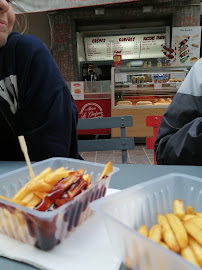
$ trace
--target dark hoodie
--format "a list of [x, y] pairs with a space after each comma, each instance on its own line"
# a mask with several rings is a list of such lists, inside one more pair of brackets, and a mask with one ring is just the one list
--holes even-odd
[[29, 35], [21, 35], [17, 33], [11, 33], [8, 38], [6, 45], [0, 49], [0, 160], [24, 160], [17, 138], [20, 135], [24, 135], [27, 145], [30, 158], [33, 162], [53, 157], [58, 157], [81, 158], [78, 152], [77, 129], [78, 112], [74, 101], [63, 77], [51, 54], [45, 45], [36, 37]]

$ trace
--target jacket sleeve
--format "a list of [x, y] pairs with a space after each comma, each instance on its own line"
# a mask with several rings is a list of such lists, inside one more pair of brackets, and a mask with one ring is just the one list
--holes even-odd
[[167, 110], [163, 116], [159, 129], [155, 145], [155, 149], [157, 164], [166, 165], [202, 165], [202, 160], [201, 156], [202, 150], [202, 75], [202, 60], [200, 59], [192, 68], [181, 86], [175, 96]]
[[27, 144], [30, 157], [33, 161], [41, 160], [52, 157], [60, 157], [81, 158], [78, 152], [77, 127], [78, 113], [76, 106], [66, 83], [58, 67], [49, 51], [41, 41], [34, 37], [30, 36], [24, 36], [23, 39], [18, 41], [17, 54], [16, 52], [17, 63], [19, 63], [18, 74], [18, 80], [20, 112], [21, 132], [25, 137]]

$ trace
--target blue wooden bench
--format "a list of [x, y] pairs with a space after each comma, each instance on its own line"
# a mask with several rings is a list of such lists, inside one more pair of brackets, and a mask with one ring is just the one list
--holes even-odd
[[123, 163], [127, 163], [127, 150], [130, 149], [134, 149], [134, 138], [126, 137], [126, 127], [130, 127], [133, 126], [133, 120], [132, 116], [118, 116], [116, 117], [93, 118], [79, 119], [78, 121], [78, 125], [77, 129], [80, 130], [85, 130], [113, 128], [120, 128], [121, 134], [120, 138], [102, 139], [83, 140], [79, 140], [78, 143], [79, 152], [99, 151], [118, 150], [122, 150], [122, 161]]

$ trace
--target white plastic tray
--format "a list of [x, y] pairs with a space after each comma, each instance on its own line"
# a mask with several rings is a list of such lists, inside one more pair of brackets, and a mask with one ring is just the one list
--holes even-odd
[[[8, 235], [16, 239], [35, 246], [43, 250], [50, 250], [68, 236], [71, 231], [85, 220], [92, 212], [89, 207], [89, 205], [92, 201], [96, 200], [105, 195], [107, 189], [112, 175], [120, 169], [113, 166], [113, 171], [108, 177], [96, 182], [106, 165], [90, 162], [65, 158], [51, 158], [34, 164], [33, 168], [35, 176], [49, 166], [54, 170], [63, 166], [67, 169], [76, 170], [83, 168], [85, 170], [84, 174], [90, 174], [92, 178], [92, 182], [91, 187], [75, 197], [73, 200], [65, 204], [53, 211], [43, 212], [27, 208], [23, 206], [0, 199], [0, 232]], [[25, 167], [0, 176], [0, 195], [6, 196], [8, 198], [12, 198], [15, 193], [30, 179], [28, 169], [29, 168]]]
[[103, 216], [111, 243], [116, 254], [123, 262], [128, 255], [132, 260], [132, 269], [137, 270], [195, 270], [199, 268], [188, 262], [179, 255], [162, 247], [158, 244], [143, 236], [137, 232], [138, 228], [143, 224], [147, 225], [149, 229], [155, 224], [157, 224], [157, 213], [164, 214], [169, 212], [173, 212], [173, 202], [175, 198], [183, 200], [184, 204], [193, 206], [195, 211], [202, 212], [202, 179], [182, 174], [169, 174], [164, 176], [126, 189], [116, 194], [107, 197], [92, 203], [90, 207], [99, 213]]

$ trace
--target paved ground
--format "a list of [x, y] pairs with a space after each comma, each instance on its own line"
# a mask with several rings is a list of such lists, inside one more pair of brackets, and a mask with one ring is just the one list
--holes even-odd
[[[119, 151], [107, 151], [87, 152], [82, 152], [80, 153], [84, 160], [94, 162], [101, 163], [105, 163], [109, 161], [111, 161], [115, 163], [122, 163], [121, 151], [117, 150]], [[153, 165], [153, 150], [150, 150], [146, 149], [146, 145], [144, 144], [136, 144], [134, 149], [132, 150], [128, 150], [128, 163], [139, 164], [146, 164]]]

